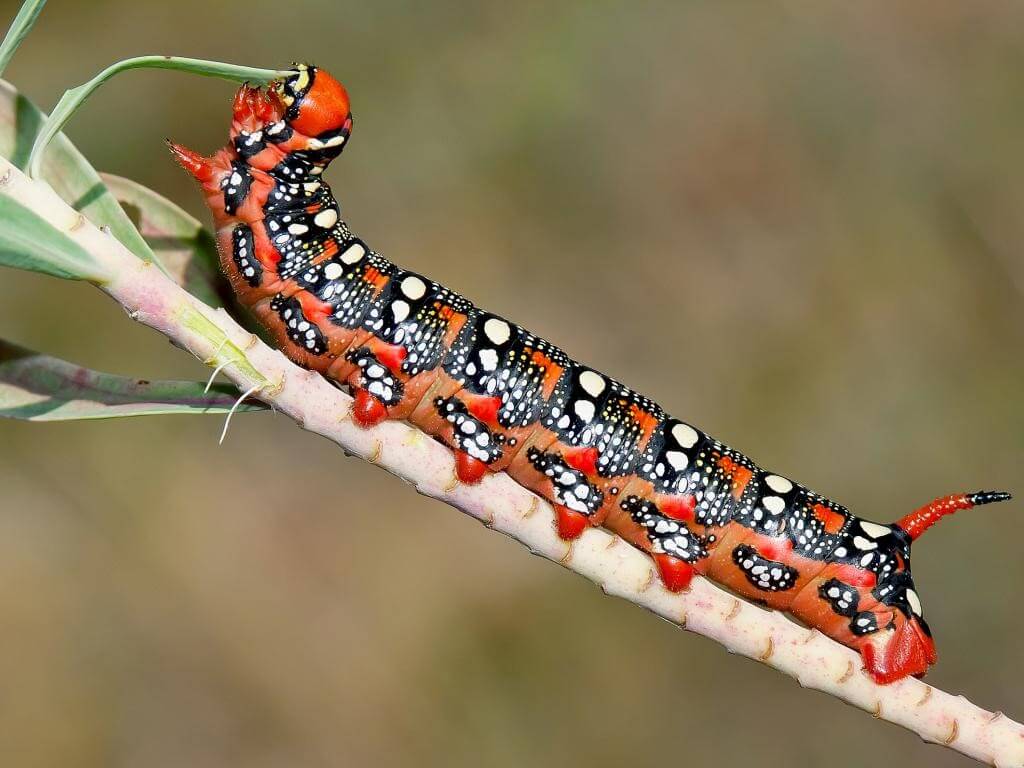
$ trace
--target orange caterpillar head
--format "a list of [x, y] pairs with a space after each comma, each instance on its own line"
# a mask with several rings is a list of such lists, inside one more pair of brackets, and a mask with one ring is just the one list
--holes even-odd
[[295, 64], [295, 73], [271, 86], [270, 92], [279, 99], [284, 109], [283, 120], [294, 130], [308, 137], [319, 139], [325, 143], [329, 142], [333, 135], [342, 134], [347, 137], [351, 130], [352, 119], [348, 94], [343, 85], [327, 72], [312, 65]]

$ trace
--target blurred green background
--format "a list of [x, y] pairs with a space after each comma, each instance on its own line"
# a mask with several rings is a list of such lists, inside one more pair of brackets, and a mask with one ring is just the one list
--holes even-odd
[[[114, 60], [139, 53], [177, 53], [269, 67], [309, 59], [348, 84], [357, 118], [353, 143], [329, 174], [351, 227], [391, 259], [427, 273], [529, 327], [772, 467], [876, 520], [890, 521], [939, 494], [990, 487], [1024, 493], [1024, 311], [1024, 4], [996, 0], [884, 3], [813, 2], [557, 3], [128, 2], [52, 0], [6, 75], [42, 107]], [[171, 417], [74, 424], [0, 424], [0, 764], [7, 766], [376, 766], [863, 765], [879, 756], [904, 765], [956, 766], [962, 759], [673, 627], [567, 573], [270, 413], [238, 417], [219, 448], [220, 418]], [[1024, 716], [1021, 661], [1024, 501], [969, 513], [931, 533], [917, 548], [913, 568], [942, 657], [929, 680], [989, 707]], [[165, 135], [207, 152], [225, 141], [232, 85], [173, 73], [134, 72], [109, 83], [72, 122], [68, 133], [98, 168], [138, 179], [207, 219], [196, 191], [161, 146]], [[137, 376], [205, 378], [209, 372], [89, 287], [4, 270], [0, 275], [0, 336], [101, 369]]]

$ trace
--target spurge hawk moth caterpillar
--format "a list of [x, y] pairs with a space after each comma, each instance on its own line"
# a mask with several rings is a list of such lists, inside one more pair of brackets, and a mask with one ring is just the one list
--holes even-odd
[[294, 74], [264, 90], [243, 86], [235, 97], [229, 145], [207, 158], [171, 143], [177, 161], [198, 180], [215, 221], [222, 268], [239, 297], [293, 361], [349, 388], [354, 396], [353, 419], [365, 427], [387, 419], [405, 419], [454, 449], [458, 479], [472, 484], [489, 472], [502, 471], [555, 505], [559, 535], [569, 540], [591, 526], [603, 526], [651, 555], [668, 590], [686, 590], [694, 574], [701, 574], [741, 595], [783, 611], [861, 653], [867, 671], [881, 684], [925, 673], [937, 654], [910, 571], [911, 543], [946, 514], [1010, 497], [997, 491], [960, 494], [938, 499], [889, 526], [861, 519], [842, 506], [782, 476], [759, 468], [748, 458], [686, 422], [668, 415], [657, 403], [574, 359], [556, 346], [420, 274], [401, 268], [379, 255], [348, 229], [322, 173], [350, 140], [352, 118], [346, 89], [323, 69], [299, 64]]

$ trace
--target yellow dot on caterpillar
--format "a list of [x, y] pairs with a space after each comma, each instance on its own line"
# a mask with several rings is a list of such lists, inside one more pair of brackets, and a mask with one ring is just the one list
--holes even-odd
[[315, 215], [313, 220], [316, 225], [322, 228], [331, 228], [338, 222], [338, 211], [334, 208], [327, 208]]

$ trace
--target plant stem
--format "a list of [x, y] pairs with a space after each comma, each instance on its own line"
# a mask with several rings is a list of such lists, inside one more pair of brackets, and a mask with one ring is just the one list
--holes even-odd
[[41, 128], [32, 148], [28, 165], [29, 177], [39, 179], [43, 152], [50, 141], [63, 127], [74, 113], [97, 88], [114, 76], [128, 70], [145, 68], [177, 70], [205, 76], [218, 77], [239, 82], [248, 81], [264, 84], [288, 75], [292, 70], [273, 70], [233, 65], [215, 61], [169, 56], [151, 55], [126, 59], [109, 66], [89, 81], [65, 92]]
[[7, 32], [0, 46], [0, 78], [23, 40], [31, 30], [35, 23], [45, 4], [46, 0], [25, 0]]

